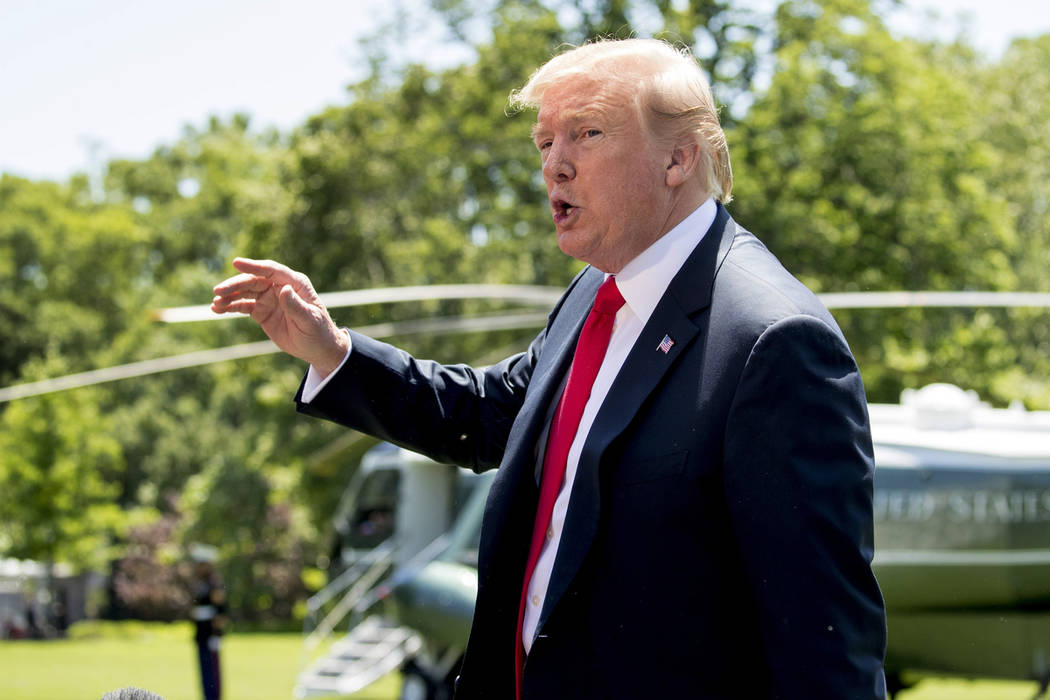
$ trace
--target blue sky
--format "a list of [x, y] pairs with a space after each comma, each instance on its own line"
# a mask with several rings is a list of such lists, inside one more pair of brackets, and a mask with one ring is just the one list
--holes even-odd
[[[152, 0], [0, 0], [0, 171], [32, 178], [64, 179], [77, 170], [89, 170], [113, 157], [146, 157], [158, 144], [174, 142], [185, 124], [202, 126], [210, 114], [226, 116], [238, 111], [250, 113], [254, 125], [290, 129], [328, 104], [346, 104], [345, 86], [364, 75], [356, 40], [389, 18], [386, 0], [185, 0], [175, 3]], [[947, 20], [931, 24], [918, 12], [902, 12], [893, 25], [915, 35], [933, 30], [948, 36], [959, 31], [958, 13], [969, 13], [968, 34], [982, 50], [995, 56], [1013, 36], [1050, 32], [1050, 3], [1041, 0], [910, 0], [916, 7], [935, 7]], [[411, 53], [429, 57], [426, 34], [415, 34]]]

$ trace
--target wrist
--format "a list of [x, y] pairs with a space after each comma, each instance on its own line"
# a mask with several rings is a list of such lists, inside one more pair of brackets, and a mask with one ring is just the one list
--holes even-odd
[[331, 342], [320, 357], [310, 363], [322, 377], [326, 377], [340, 367], [352, 347], [349, 335], [344, 329], [336, 329]]

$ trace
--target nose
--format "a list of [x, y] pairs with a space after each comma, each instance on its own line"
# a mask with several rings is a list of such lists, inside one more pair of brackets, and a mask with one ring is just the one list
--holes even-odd
[[554, 139], [544, 159], [542, 169], [543, 177], [549, 182], [561, 182], [575, 178], [575, 169], [570, 151], [561, 139]]

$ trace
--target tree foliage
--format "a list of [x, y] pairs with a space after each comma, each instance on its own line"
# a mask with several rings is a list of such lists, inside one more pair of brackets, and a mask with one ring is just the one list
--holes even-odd
[[[1020, 244], [1009, 198], [993, 184], [1003, 155], [986, 139], [981, 110], [974, 107], [981, 68], [972, 50], [960, 45], [941, 46], [892, 37], [881, 19], [861, 0], [837, 0], [828, 3], [798, 2], [781, 4], [777, 16], [777, 68], [769, 87], [730, 136], [738, 180], [736, 212], [803, 280], [818, 291], [925, 290], [1015, 290], [1019, 282], [1013, 261], [1031, 246]], [[883, 312], [861, 311], [839, 314], [862, 367], [871, 397], [894, 402], [902, 388], [940, 380], [975, 388], [988, 398], [1007, 400], [992, 378], [1017, 366], [1018, 354], [1009, 348], [1019, 327], [1009, 319], [1025, 316], [976, 310], [894, 310]]]
[[105, 415], [101, 413], [92, 392], [84, 391], [68, 395], [48, 396], [22, 401], [10, 407], [3, 416], [4, 428], [0, 433], [3, 486], [0, 490], [0, 522], [5, 523], [0, 535], [0, 549], [6, 556], [41, 559], [48, 562], [67, 561], [81, 568], [102, 568], [113, 553], [112, 542], [121, 534], [126, 520], [115, 500], [124, 465], [119, 441]]

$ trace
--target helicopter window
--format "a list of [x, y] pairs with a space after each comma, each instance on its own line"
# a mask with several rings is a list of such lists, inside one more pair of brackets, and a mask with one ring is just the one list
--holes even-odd
[[369, 475], [362, 484], [357, 504], [350, 521], [350, 526], [344, 541], [346, 546], [353, 548], [371, 548], [386, 540], [395, 531], [395, 516], [399, 492], [401, 473], [396, 470], [380, 470]]

